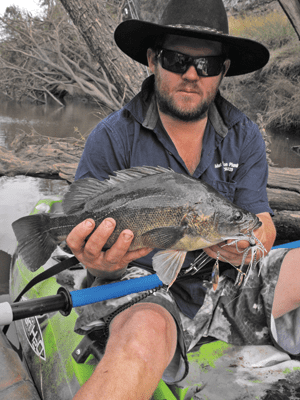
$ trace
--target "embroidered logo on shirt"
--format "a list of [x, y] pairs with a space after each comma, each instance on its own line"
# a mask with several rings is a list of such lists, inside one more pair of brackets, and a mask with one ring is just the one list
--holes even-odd
[[232, 172], [234, 168], [238, 168], [239, 164], [237, 163], [235, 164], [231, 162], [227, 163], [223, 161], [222, 162], [214, 165], [215, 168], [219, 168], [223, 167], [224, 171], [227, 171]]

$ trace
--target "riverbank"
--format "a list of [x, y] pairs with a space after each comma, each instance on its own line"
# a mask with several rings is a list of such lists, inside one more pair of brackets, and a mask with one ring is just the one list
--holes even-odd
[[270, 51], [270, 61], [262, 70], [243, 76], [231, 78], [225, 78], [222, 91], [225, 97], [252, 118], [256, 119], [256, 112], [262, 113], [265, 126], [280, 128], [286, 130], [300, 127], [300, 82], [299, 78], [300, 60], [300, 43], [293, 28], [278, 2], [274, 2], [262, 11], [235, 14], [229, 18], [230, 33], [262, 42]]

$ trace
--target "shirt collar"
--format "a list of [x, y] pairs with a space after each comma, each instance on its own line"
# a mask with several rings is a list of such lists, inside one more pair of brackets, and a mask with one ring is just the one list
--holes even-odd
[[155, 126], [156, 126], [159, 119], [159, 115], [157, 107], [156, 98], [154, 91], [151, 96], [151, 97], [145, 117], [143, 121], [142, 126], [148, 129], [153, 130], [154, 130]]
[[145, 109], [146, 110], [145, 117], [143, 120], [142, 125], [144, 127], [151, 130], [154, 130], [155, 126], [156, 126], [159, 119], [159, 115], [157, 107], [156, 98], [154, 88], [154, 75], [152, 75], [144, 81], [141, 92], [142, 98], [143, 101], [146, 106]]
[[227, 126], [224, 122], [219, 112], [215, 103], [214, 101], [210, 106], [208, 112], [208, 118], [213, 127], [217, 134], [223, 138], [227, 135], [228, 131], [228, 127]]

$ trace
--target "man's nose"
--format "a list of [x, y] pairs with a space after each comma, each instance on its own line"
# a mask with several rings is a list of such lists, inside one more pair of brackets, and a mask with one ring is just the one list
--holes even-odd
[[199, 76], [196, 69], [194, 65], [191, 65], [184, 74], [182, 74], [183, 79], [193, 80], [198, 80], [199, 78]]

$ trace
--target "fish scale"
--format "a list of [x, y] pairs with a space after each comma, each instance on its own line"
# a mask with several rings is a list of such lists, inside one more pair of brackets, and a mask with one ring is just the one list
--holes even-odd
[[183, 207], [179, 207], [176, 209], [169, 207], [159, 208], [161, 209], [145, 208], [141, 209], [135, 208], [128, 208], [124, 207], [107, 215], [113, 218], [117, 221], [115, 231], [111, 237], [107, 242], [107, 247], [111, 247], [121, 232], [125, 229], [129, 229], [136, 233], [135, 237], [130, 247], [130, 250], [134, 250], [144, 245], [143, 247], [157, 247], [160, 243], [159, 236], [157, 236], [157, 240], [155, 244], [145, 234], [156, 229], [173, 226], [180, 228], [182, 219], [183, 219], [185, 213]]

